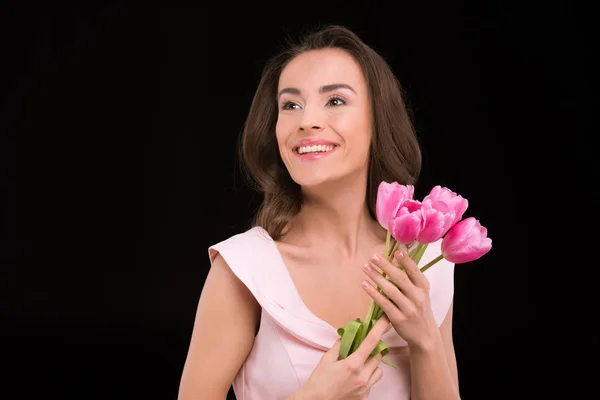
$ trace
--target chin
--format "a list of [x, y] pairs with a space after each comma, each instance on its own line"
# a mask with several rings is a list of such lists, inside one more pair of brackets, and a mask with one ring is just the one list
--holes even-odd
[[304, 189], [313, 189], [331, 186], [335, 186], [339, 182], [343, 181], [346, 175], [342, 174], [334, 174], [329, 171], [321, 171], [317, 172], [313, 171], [312, 173], [304, 173], [291, 175], [293, 180]]
[[304, 188], [318, 187], [331, 181], [330, 177], [317, 174], [307, 175], [309, 174], [297, 174], [292, 176], [292, 178], [296, 183]]

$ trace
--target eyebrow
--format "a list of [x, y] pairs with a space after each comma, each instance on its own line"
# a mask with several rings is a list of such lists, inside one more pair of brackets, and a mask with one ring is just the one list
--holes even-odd
[[[325, 85], [319, 88], [319, 93], [321, 94], [333, 91], [340, 89], [347, 89], [351, 91], [356, 94], [356, 92], [350, 85], [342, 83], [333, 84]], [[290, 88], [285, 88], [279, 91], [277, 98], [279, 99], [284, 93], [288, 93], [296, 95], [300, 95], [301, 91], [296, 88], [288, 87]]]

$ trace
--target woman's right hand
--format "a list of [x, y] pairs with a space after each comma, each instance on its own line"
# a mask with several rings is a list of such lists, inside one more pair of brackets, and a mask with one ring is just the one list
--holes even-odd
[[341, 339], [337, 340], [331, 349], [325, 353], [305, 384], [293, 398], [299, 400], [309, 399], [330, 400], [367, 399], [372, 386], [382, 378], [383, 372], [378, 366], [382, 358], [380, 353], [372, 357], [370, 355], [379, 342], [382, 335], [390, 329], [392, 325], [384, 314], [376, 323], [356, 351], [343, 360], [338, 360]]

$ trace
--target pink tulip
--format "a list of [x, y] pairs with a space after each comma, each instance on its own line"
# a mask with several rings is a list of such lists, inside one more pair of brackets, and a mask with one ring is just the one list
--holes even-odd
[[468, 201], [461, 196], [452, 191], [448, 188], [438, 185], [433, 187], [429, 194], [422, 201], [430, 200], [435, 201], [442, 201], [448, 204], [449, 207], [453, 209], [455, 214], [454, 219], [450, 227], [454, 226], [462, 217], [468, 207]]
[[400, 206], [404, 200], [412, 199], [414, 194], [414, 186], [410, 185], [401, 185], [396, 182], [388, 183], [383, 181], [379, 184], [376, 203], [376, 216], [381, 226], [388, 230], [390, 229], [390, 221], [397, 213]]
[[400, 244], [407, 244], [413, 241], [421, 231], [423, 227], [422, 203], [416, 200], [408, 199], [402, 202], [395, 217], [392, 218], [390, 222], [390, 233]]
[[469, 262], [477, 259], [489, 252], [492, 246], [492, 240], [487, 237], [487, 229], [481, 225], [479, 221], [472, 217], [469, 217], [459, 222], [451, 228], [442, 241], [441, 246], [442, 256], [449, 261], [457, 264]]
[[453, 224], [455, 216], [455, 211], [444, 201], [425, 200], [422, 202], [423, 228], [417, 237], [417, 241], [423, 244], [432, 243], [440, 239], [446, 234]]

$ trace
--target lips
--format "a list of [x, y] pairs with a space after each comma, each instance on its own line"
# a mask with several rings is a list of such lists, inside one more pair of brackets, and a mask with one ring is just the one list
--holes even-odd
[[315, 145], [313, 146], [301, 146], [296, 150], [294, 152], [295, 156], [302, 162], [314, 161], [319, 160], [334, 154], [339, 147], [339, 145]]
[[313, 138], [315, 139], [304, 139], [299, 141], [293, 148], [294, 152], [298, 153], [297, 152], [300, 147], [309, 146], [314, 146], [321, 145], [338, 147], [340, 145], [339, 144], [333, 141], [328, 140], [324, 139], [319, 139]]
[[315, 154], [328, 153], [333, 151], [340, 146], [334, 145], [314, 145], [314, 147], [312, 146], [301, 146], [294, 150], [294, 153], [300, 155], [311, 154]]

